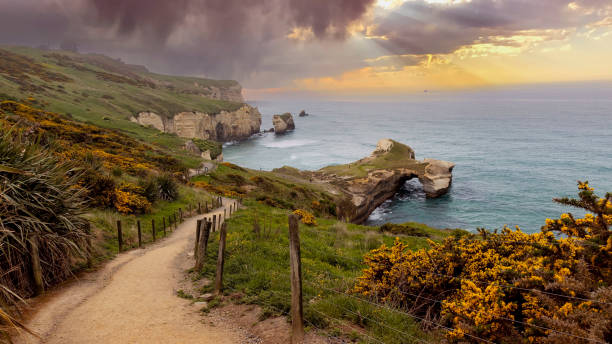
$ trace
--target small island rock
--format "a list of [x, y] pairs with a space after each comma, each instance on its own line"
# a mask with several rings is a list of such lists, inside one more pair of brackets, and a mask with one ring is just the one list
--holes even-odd
[[273, 120], [274, 130], [275, 134], [283, 134], [288, 131], [293, 130], [295, 129], [295, 125], [291, 113], [285, 113], [281, 115], [275, 115], [273, 116]]

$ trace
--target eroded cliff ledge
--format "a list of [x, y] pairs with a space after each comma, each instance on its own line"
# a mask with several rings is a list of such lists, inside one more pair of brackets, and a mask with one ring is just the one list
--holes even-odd
[[422, 185], [424, 191], [428, 197], [437, 197], [446, 193], [450, 188], [452, 181], [452, 171], [455, 165], [450, 162], [432, 159], [416, 160], [414, 151], [409, 147], [389, 139], [381, 139], [373, 153], [367, 157], [349, 164], [331, 166], [312, 172], [301, 172], [313, 182], [330, 185], [328, 189], [346, 201], [338, 205], [339, 215], [355, 223], [363, 223], [373, 211], [385, 201], [393, 197], [406, 181], [413, 178], [418, 178]]
[[244, 140], [252, 135], [260, 132], [261, 120], [261, 115], [257, 108], [245, 104], [236, 111], [222, 111], [217, 114], [209, 114], [195, 111], [193, 112], [181, 112], [176, 114], [172, 117], [165, 117], [153, 112], [141, 112], [131, 118], [131, 121], [147, 126], [151, 126], [161, 131], [169, 133], [174, 133], [181, 137], [192, 138], [197, 138], [222, 142], [238, 140]]

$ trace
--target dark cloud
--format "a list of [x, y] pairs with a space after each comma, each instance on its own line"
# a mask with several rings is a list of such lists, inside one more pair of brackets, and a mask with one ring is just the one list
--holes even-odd
[[[368, 18], [375, 29], [371, 33], [385, 38], [361, 40], [357, 44], [347, 31], [348, 26], [364, 17], [376, 0], [41, 0], [0, 0], [0, 44], [56, 45], [65, 40], [77, 42], [81, 50], [108, 54], [130, 62], [143, 64], [158, 72], [238, 79], [247, 87], [274, 87], [285, 84], [296, 78], [340, 74], [344, 71], [368, 65], [364, 60], [384, 55], [415, 55], [449, 53], [464, 45], [489, 41], [495, 36], [509, 36], [519, 31], [576, 27], [602, 19], [612, 0], [574, 0], [580, 9], [569, 9], [570, 0], [473, 0], [469, 2], [431, 3], [421, 0], [410, 0], [396, 10]], [[287, 35], [296, 27], [311, 29], [314, 39], [302, 41], [287, 40]], [[414, 58], [405, 56], [394, 60], [408, 64], [417, 63]], [[495, 44], [517, 44], [510, 40], [503, 42]]]
[[[170, 73], [204, 75], [219, 78], [235, 78], [241, 80], [253, 80], [252, 86], [267, 86], [255, 84], [254, 76], [262, 74], [262, 68], [273, 68], [286, 69], [283, 78], [306, 74], [309, 67], [306, 60], [301, 61], [302, 56], [313, 55], [308, 52], [288, 57], [289, 52], [299, 51], [300, 47], [285, 38], [294, 27], [311, 29], [318, 41], [346, 39], [347, 26], [364, 15], [374, 0], [173, 0], [6, 0], [0, 3], [0, 12], [4, 18], [0, 22], [0, 43], [39, 45], [44, 44], [58, 45], [62, 40], [76, 41], [82, 51], [95, 51], [121, 57], [133, 63], [143, 63], [155, 70]], [[270, 56], [290, 58], [291, 69], [286, 63], [270, 67]], [[266, 79], [278, 83], [280, 74], [275, 80]]]

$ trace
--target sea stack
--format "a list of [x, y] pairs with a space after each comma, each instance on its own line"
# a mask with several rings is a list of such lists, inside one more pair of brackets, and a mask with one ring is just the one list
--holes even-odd
[[291, 114], [292, 113], [285, 113], [281, 115], [275, 115], [273, 116], [273, 120], [274, 130], [275, 134], [283, 134], [287, 132], [287, 131], [294, 130], [295, 126], [293, 118]]

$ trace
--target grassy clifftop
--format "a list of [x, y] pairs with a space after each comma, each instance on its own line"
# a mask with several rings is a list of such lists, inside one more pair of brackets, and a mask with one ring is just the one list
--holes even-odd
[[234, 80], [215, 80], [191, 77], [161, 75], [149, 72], [145, 67], [126, 64], [118, 60], [95, 54], [80, 54], [66, 51], [44, 50], [22, 47], [0, 46], [0, 100], [17, 100], [49, 111], [67, 114], [76, 120], [90, 123], [103, 128], [119, 129], [131, 136], [168, 147], [177, 147], [183, 144], [183, 140], [162, 135], [156, 130], [145, 128], [128, 120], [133, 114], [143, 111], [151, 111], [164, 116], [170, 116], [183, 111], [199, 111], [211, 114], [239, 109], [242, 105], [241, 86]]

